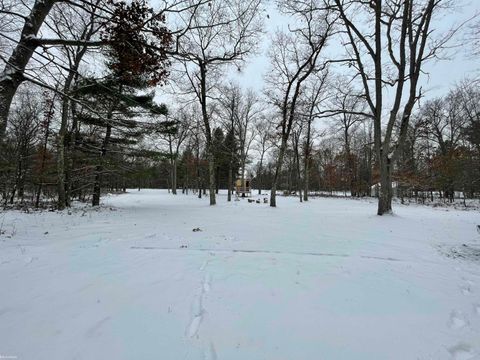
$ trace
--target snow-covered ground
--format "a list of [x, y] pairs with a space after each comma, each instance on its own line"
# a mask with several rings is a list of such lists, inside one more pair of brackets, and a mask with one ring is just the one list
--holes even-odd
[[414, 359], [480, 359], [480, 236], [475, 228], [480, 222], [479, 212], [396, 205], [394, 216], [377, 217], [375, 200], [317, 198], [301, 205], [296, 198], [279, 198], [279, 208], [243, 201], [227, 203], [225, 196], [219, 196], [217, 207], [209, 207], [207, 198], [168, 194], [164, 191], [144, 190], [107, 198], [103, 209], [36, 213], [6, 212], [0, 216], [0, 356], [39, 360], [97, 359], [154, 360], [211, 359], [225, 360]]

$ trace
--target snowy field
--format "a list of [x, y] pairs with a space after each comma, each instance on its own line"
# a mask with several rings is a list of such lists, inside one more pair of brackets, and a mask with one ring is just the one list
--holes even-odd
[[279, 207], [274, 209], [265, 204], [251, 204], [244, 200], [227, 204], [225, 196], [220, 196], [216, 208], [208, 207], [208, 198], [168, 194], [164, 191], [143, 190], [107, 198], [101, 210], [75, 208], [71, 211], [34, 213], [8, 212], [0, 215], [0, 357], [39, 360], [99, 359], [152, 360], [214, 359], [223, 360], [327, 360], [331, 359], [402, 360], [480, 359], [480, 236], [475, 228], [480, 222], [479, 212], [415, 206], [395, 206], [395, 216], [377, 217], [375, 200], [318, 198], [301, 205], [296, 198], [278, 198]]

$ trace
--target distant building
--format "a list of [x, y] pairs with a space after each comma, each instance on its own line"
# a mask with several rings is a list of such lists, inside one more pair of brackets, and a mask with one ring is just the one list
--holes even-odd
[[250, 179], [241, 179], [241, 178], [236, 180], [235, 185], [235, 189], [237, 196], [246, 197], [244, 196], [249, 196], [251, 195], [251, 191], [250, 184], [251, 183]]

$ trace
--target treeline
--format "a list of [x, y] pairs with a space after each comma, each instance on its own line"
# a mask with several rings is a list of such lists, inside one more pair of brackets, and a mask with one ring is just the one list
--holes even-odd
[[[479, 198], [480, 194], [480, 89], [476, 80], [465, 80], [442, 97], [425, 101], [413, 113], [401, 154], [393, 166], [392, 174], [394, 195], [400, 198], [410, 198], [419, 201], [429, 201]], [[368, 119], [360, 115], [338, 114], [322, 119], [323, 128], [313, 130], [311, 149], [306, 147], [307, 120], [300, 118], [293, 125], [291, 140], [287, 147], [281, 172], [278, 180], [279, 188], [287, 194], [295, 194], [308, 199], [308, 193], [345, 194], [356, 197], [377, 196], [380, 178], [377, 160], [373, 146], [373, 129]], [[247, 151], [248, 176], [257, 190], [271, 190], [275, 172], [275, 160], [278, 156], [278, 137], [274, 132], [275, 121], [267, 118], [264, 111], [253, 118], [247, 132], [252, 139]], [[186, 131], [182, 140], [183, 150], [178, 156], [176, 181], [171, 179], [174, 174], [170, 162], [166, 161], [160, 166], [166, 176], [160, 187], [171, 188], [175, 181], [180, 189], [205, 189], [208, 183], [206, 150], [196, 138], [199, 134]], [[242, 174], [238, 165], [242, 152], [235, 136], [238, 132], [234, 123], [233, 141], [227, 141], [225, 134], [229, 127], [214, 129], [216, 174], [216, 189], [228, 189], [229, 152], [233, 147], [234, 171], [238, 177]], [[350, 95], [341, 101], [346, 104], [354, 104]], [[241, 90], [237, 88], [235, 94], [241, 94]]]
[[[3, 205], [52, 206], [62, 210], [75, 200], [88, 201], [97, 207], [104, 192], [124, 191], [128, 188], [160, 187], [208, 197], [211, 205], [216, 205], [218, 189], [228, 189], [227, 201], [232, 199], [235, 178], [250, 179], [256, 191], [270, 190], [270, 206], [276, 206], [276, 193], [294, 194], [306, 202], [312, 193], [349, 194], [353, 196], [378, 196], [378, 215], [391, 212], [393, 196], [425, 200], [479, 197], [479, 81], [465, 80], [443, 97], [428, 100], [421, 87], [427, 61], [438, 57], [456, 35], [465, 31], [477, 45], [478, 23], [465, 22], [442, 33], [435, 31], [443, 12], [452, 5], [444, 0], [381, 2], [318, 0], [305, 2], [282, 0], [275, 3], [277, 13], [289, 25], [272, 34], [268, 53], [270, 64], [262, 91], [245, 90], [230, 79], [260, 47], [269, 16], [267, 3], [262, 0], [180, 0], [153, 6], [145, 0], [123, 1], [81, 0], [39, 0], [27, 3], [10, 0], [0, 2], [0, 59], [4, 64], [0, 74], [0, 189]], [[344, 44], [343, 51], [328, 51], [331, 43]]]

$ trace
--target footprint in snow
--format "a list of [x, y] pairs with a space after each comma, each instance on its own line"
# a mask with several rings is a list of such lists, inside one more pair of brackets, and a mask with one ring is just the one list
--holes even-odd
[[455, 310], [451, 312], [450, 317], [448, 324], [449, 328], [456, 330], [462, 329], [463, 328], [468, 325], [468, 322], [463, 314], [459, 311]]
[[480, 315], [480, 304], [474, 304], [474, 310], [477, 315]]
[[213, 343], [214, 342], [210, 342], [210, 346], [209, 347], [204, 353], [204, 359], [207, 360], [217, 360], [217, 355], [215, 347]]
[[188, 331], [188, 336], [191, 338], [195, 337], [197, 335], [202, 319], [202, 314], [198, 314], [200, 315], [195, 316], [190, 324]]
[[38, 259], [38, 257], [28, 257], [25, 259], [25, 263], [27, 264], [31, 264], [34, 261]]
[[208, 273], [205, 277], [203, 284], [203, 289], [204, 293], [208, 293], [210, 290], [210, 283], [211, 281], [210, 276]]
[[461, 288], [463, 295], [470, 295], [472, 291], [471, 290], [470, 286], [465, 286]]

